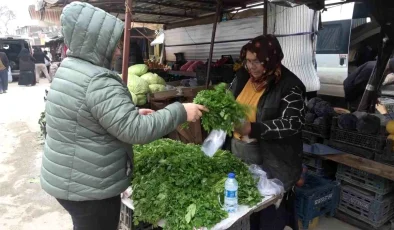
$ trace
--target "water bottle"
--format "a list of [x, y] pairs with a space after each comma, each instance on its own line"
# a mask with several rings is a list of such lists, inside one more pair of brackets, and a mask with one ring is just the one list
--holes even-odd
[[233, 213], [237, 211], [238, 207], [238, 184], [235, 178], [235, 174], [233, 173], [229, 173], [228, 176], [228, 178], [225, 183], [224, 205], [225, 211], [226, 211], [229, 213]]

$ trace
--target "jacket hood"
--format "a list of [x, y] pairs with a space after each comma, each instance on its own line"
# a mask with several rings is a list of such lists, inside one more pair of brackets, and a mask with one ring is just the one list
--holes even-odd
[[63, 10], [61, 17], [62, 32], [63, 34], [65, 43], [68, 47], [67, 56], [81, 59], [89, 62], [95, 65], [107, 68], [109, 69], [112, 61], [113, 54], [116, 48], [118, 42], [122, 35], [124, 23], [120, 20], [100, 9], [86, 3], [74, 2], [66, 6]]

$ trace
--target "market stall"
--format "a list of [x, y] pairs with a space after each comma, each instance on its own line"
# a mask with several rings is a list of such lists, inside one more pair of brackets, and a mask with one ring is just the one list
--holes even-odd
[[[247, 9], [250, 4], [260, 2], [255, 0], [249, 2], [232, 0], [222, 1], [182, 1], [178, 3], [162, 1], [135, 1], [125, 0], [126, 11], [124, 15], [125, 21], [125, 29], [122, 78], [128, 85], [135, 103], [139, 106], [147, 106], [153, 109], [161, 109], [173, 101], [190, 102], [195, 100], [197, 94], [203, 90], [208, 89], [213, 82], [212, 75], [212, 68], [216, 65], [232, 65], [231, 74], [237, 66], [237, 62], [231, 63], [230, 58], [225, 54], [221, 54], [221, 59], [213, 65], [211, 64], [215, 54], [215, 44], [240, 42], [244, 43], [251, 38], [245, 38], [234, 40], [223, 40], [216, 43], [216, 39], [218, 24], [226, 13], [229, 14], [240, 9]], [[197, 84], [185, 77], [193, 78], [199, 75], [197, 69], [199, 65], [198, 61], [193, 63], [187, 63], [184, 52], [174, 52], [169, 55], [174, 55], [176, 59], [171, 67], [167, 65], [147, 61], [145, 65], [128, 67], [130, 36], [130, 28], [134, 22], [146, 22], [161, 23], [176, 29], [176, 24], [181, 28], [186, 28], [184, 20], [197, 20], [204, 16], [205, 23], [213, 27], [210, 42], [174, 44], [167, 46], [169, 48], [190, 46], [209, 45], [208, 56], [204, 56], [204, 59], [208, 58], [206, 67], [202, 72], [205, 77], [201, 79], [196, 79]], [[326, 214], [334, 215], [339, 201], [339, 183], [308, 175], [305, 180], [312, 181], [315, 187], [311, 188], [302, 184], [296, 189], [299, 215], [303, 225], [307, 227], [313, 219]], [[300, 71], [297, 75], [316, 74], [309, 69], [312, 64], [313, 42], [316, 31], [315, 24], [317, 20], [313, 13], [307, 14], [311, 22], [307, 30], [290, 30], [295, 27], [284, 29], [286, 25], [285, 20], [277, 20], [275, 13], [271, 24], [267, 13], [270, 8], [265, 0], [263, 19], [263, 33], [273, 33], [282, 38], [283, 43], [289, 42], [285, 52], [301, 54], [293, 50], [291, 46], [295, 46], [291, 41], [304, 42], [308, 40], [309, 53], [303, 61], [309, 65], [296, 63], [300, 68], [292, 71]], [[245, 222], [247, 226], [249, 215], [256, 211], [263, 209], [275, 203], [280, 199], [280, 195], [266, 196], [258, 201], [241, 207], [239, 213], [234, 218], [228, 219], [225, 213], [213, 222], [208, 223], [209, 227], [224, 224], [220, 229], [224, 229]], [[213, 129], [202, 129], [200, 123], [196, 123], [186, 131], [181, 127], [169, 137], [183, 142], [201, 144], [205, 138], [206, 134]], [[170, 217], [155, 216], [150, 219], [142, 214], [151, 214], [141, 209], [135, 208], [135, 215], [138, 220], [148, 221], [149, 223], [162, 225], [161, 220], [169, 221]], [[133, 203], [129, 198], [122, 199], [125, 208], [122, 212], [122, 216], [130, 216], [131, 210], [144, 202], [143, 198], [137, 196]], [[124, 8], [119, 6], [125, 1], [119, 1], [119, 4], [104, 3], [99, 5], [105, 10], [119, 14]], [[195, 220], [196, 207], [188, 204], [186, 207], [187, 213], [182, 216], [188, 224]], [[308, 5], [316, 9], [322, 9], [321, 2]], [[163, 159], [154, 166], [160, 168], [162, 164], [167, 164], [167, 159]], [[166, 169], [177, 168], [179, 164], [175, 163], [166, 165]], [[166, 194], [155, 194], [155, 199], [166, 199]], [[182, 77], [178, 79], [167, 80], [167, 74]], [[131, 218], [121, 223], [130, 223], [126, 228], [131, 228]], [[282, 7], [273, 7], [273, 11], [286, 10]], [[171, 8], [171, 11], [163, 12], [161, 7]], [[382, 66], [387, 57], [384, 56], [378, 66]], [[168, 56], [168, 49], [164, 50], [164, 56]], [[141, 186], [136, 181], [132, 186]], [[132, 196], [141, 191], [135, 190]], [[165, 175], [162, 171], [156, 175]], [[300, 7], [299, 14], [304, 14]], [[332, 112], [324, 110], [323, 114]], [[169, 150], [163, 150], [155, 152], [165, 152]], [[135, 173], [141, 173], [137, 168]], [[138, 158], [138, 149], [135, 154]], [[166, 152], [173, 155], [175, 152]], [[331, 120], [335, 115], [330, 115]], [[148, 191], [158, 192], [153, 189]], [[200, 150], [198, 154], [204, 154]], [[334, 160], [334, 157], [326, 157]], [[374, 167], [380, 167], [376, 163]], [[224, 189], [222, 183], [220, 189]], [[161, 211], [160, 215], [165, 215]], [[377, 82], [376, 78], [373, 83]], [[192, 71], [188, 71], [190, 67]]]

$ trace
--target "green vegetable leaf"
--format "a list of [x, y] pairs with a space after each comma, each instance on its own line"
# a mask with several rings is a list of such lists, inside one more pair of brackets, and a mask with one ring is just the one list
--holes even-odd
[[230, 135], [233, 131], [235, 126], [240, 123], [241, 120], [246, 118], [246, 115], [250, 108], [237, 102], [231, 92], [227, 90], [226, 84], [223, 83], [216, 86], [214, 90], [204, 90], [199, 92], [196, 96], [193, 102], [197, 104], [203, 105], [209, 109], [209, 112], [203, 114], [202, 119], [202, 125], [205, 130], [209, 132], [213, 130], [223, 130]]
[[253, 206], [262, 200], [257, 188], [257, 181], [250, 174], [246, 165], [228, 151], [219, 150], [212, 158], [205, 156], [199, 145], [187, 144], [167, 139], [162, 139], [146, 145], [136, 145], [134, 149], [134, 170], [132, 182], [133, 191], [132, 196], [135, 208], [134, 213], [134, 224], [144, 222], [156, 224], [163, 218], [166, 222], [165, 229], [189, 230], [195, 228], [206, 227], [210, 228], [228, 216], [221, 206], [218, 197], [223, 201], [224, 185], [228, 172], [235, 172], [239, 186], [238, 195], [240, 204]]

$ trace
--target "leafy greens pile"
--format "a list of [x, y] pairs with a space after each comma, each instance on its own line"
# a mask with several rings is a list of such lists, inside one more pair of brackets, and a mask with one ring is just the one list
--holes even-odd
[[233, 126], [239, 125], [242, 119], [245, 119], [247, 113], [250, 108], [247, 106], [239, 104], [235, 99], [231, 92], [227, 88], [225, 82], [216, 86], [214, 90], [204, 90], [199, 92], [196, 96], [193, 102], [197, 104], [203, 105], [210, 110], [202, 115], [202, 123], [204, 130], [209, 132], [213, 130], [221, 130], [225, 131], [229, 136], [234, 130]]
[[134, 204], [134, 221], [137, 226], [140, 221], [155, 224], [164, 218], [166, 222], [165, 229], [189, 230], [195, 227], [211, 227], [227, 217], [227, 213], [223, 211], [219, 201], [223, 203], [224, 185], [228, 172], [235, 172], [239, 184], [238, 195], [239, 204], [252, 206], [260, 202], [262, 198], [256, 186], [257, 182], [248, 171], [248, 167], [229, 152], [220, 150], [211, 158], [205, 155], [199, 145], [185, 144], [177, 141], [166, 139], [161, 139], [150, 144], [141, 146], [135, 146], [134, 173], [132, 183], [133, 192], [132, 197]]

